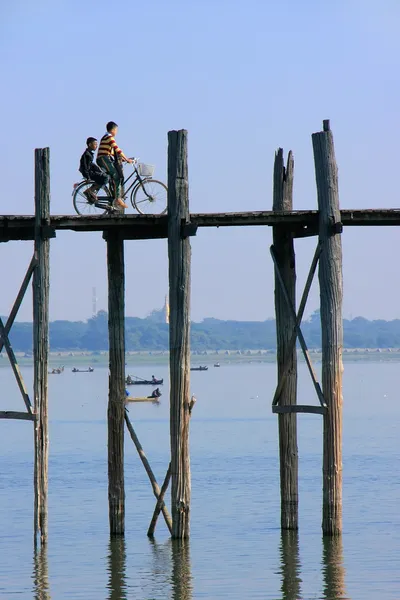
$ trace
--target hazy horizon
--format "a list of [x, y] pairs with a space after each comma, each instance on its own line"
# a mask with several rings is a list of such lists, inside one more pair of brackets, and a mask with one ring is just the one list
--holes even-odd
[[[73, 214], [71, 193], [74, 182], [79, 181], [78, 164], [87, 136], [101, 137], [106, 122], [112, 118], [121, 126], [117, 140], [124, 151], [156, 166], [155, 177], [166, 181], [167, 130], [185, 128], [189, 131], [190, 204], [192, 212], [221, 212], [271, 209], [272, 203], [272, 173], [274, 154], [279, 146], [295, 152], [294, 209], [316, 209], [316, 197], [311, 134], [321, 129], [323, 119], [330, 118], [335, 144], [342, 208], [396, 208], [400, 203], [397, 191], [393, 192], [392, 160], [397, 157], [400, 86], [398, 76], [400, 4], [391, 0], [339, 0], [334, 3], [286, 0], [278, 4], [251, 0], [203, 0], [196, 2], [150, 0], [139, 7], [125, 0], [113, 5], [102, 0], [92, 4], [70, 0], [29, 2], [21, 0], [1, 7], [0, 31], [1, 67], [7, 90], [0, 98], [5, 143], [0, 148], [2, 171], [2, 214], [33, 214], [33, 149], [50, 146], [52, 214]], [[199, 230], [192, 240], [192, 320], [199, 321], [207, 315], [226, 320], [262, 321], [274, 314], [273, 268], [268, 249], [273, 237], [270, 227]], [[390, 320], [400, 316], [397, 298], [400, 287], [393, 275], [393, 250], [399, 241], [399, 228], [347, 228], [343, 232], [344, 290], [344, 318], [357, 315]], [[85, 320], [92, 312], [92, 287], [96, 287], [99, 307], [107, 307], [106, 249], [100, 233], [59, 232], [51, 244], [51, 320]], [[126, 313], [143, 317], [154, 307], [162, 306], [168, 285], [167, 244], [165, 240], [126, 242]], [[0, 272], [3, 280], [0, 314], [8, 314], [34, 250], [31, 242], [1, 243]], [[316, 243], [315, 238], [296, 241], [299, 299]], [[319, 307], [317, 278], [309, 298], [306, 317]], [[29, 293], [18, 316], [19, 321], [30, 320], [33, 312]], [[113, 36], [112, 51], [101, 46], [105, 30]]]

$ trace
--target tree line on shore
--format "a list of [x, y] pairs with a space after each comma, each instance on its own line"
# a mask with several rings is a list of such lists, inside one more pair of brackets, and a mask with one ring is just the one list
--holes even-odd
[[[207, 317], [201, 323], [193, 322], [191, 328], [191, 349], [195, 351], [210, 350], [256, 350], [276, 348], [276, 336], [275, 321], [271, 319], [262, 322], [242, 321], [226, 321]], [[108, 314], [104, 311], [100, 311], [86, 322], [54, 321], [50, 323], [50, 350], [76, 350], [99, 351], [108, 349]], [[349, 348], [400, 348], [400, 319], [390, 321], [380, 320], [368, 320], [362, 317], [357, 317], [351, 320], [344, 319], [344, 347]], [[131, 351], [169, 350], [169, 325], [162, 322], [156, 322], [149, 318], [144, 319], [133, 317], [126, 317], [126, 350]], [[15, 322], [9, 337], [15, 352], [32, 352], [32, 323], [24, 322]], [[302, 330], [309, 348], [321, 348], [321, 332], [319, 312], [315, 311], [308, 320], [303, 322]]]

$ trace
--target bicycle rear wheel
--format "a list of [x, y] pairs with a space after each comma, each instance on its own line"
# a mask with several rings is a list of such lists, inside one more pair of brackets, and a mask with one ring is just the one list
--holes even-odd
[[[84, 181], [75, 188], [73, 195], [73, 203], [75, 210], [77, 214], [83, 216], [104, 215], [108, 212], [105, 208], [101, 207], [97, 207], [94, 203], [89, 202], [84, 193], [86, 191], [93, 185], [93, 182], [88, 182]], [[100, 201], [105, 200], [109, 197], [108, 190], [103, 188], [99, 191], [99, 195], [103, 196], [103, 198], [99, 198]]]
[[133, 208], [142, 214], [164, 214], [167, 210], [167, 186], [160, 181], [153, 179], [146, 179], [133, 190], [131, 194], [131, 201]]

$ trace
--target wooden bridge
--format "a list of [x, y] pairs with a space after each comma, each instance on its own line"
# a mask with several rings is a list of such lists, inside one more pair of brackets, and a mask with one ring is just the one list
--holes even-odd
[[[49, 292], [50, 288], [49, 263], [50, 241], [59, 231], [102, 232], [107, 244], [109, 337], [108, 486], [110, 533], [123, 536], [125, 528], [124, 459], [124, 427], [125, 423], [149, 477], [157, 501], [148, 532], [152, 536], [161, 511], [173, 538], [189, 537], [191, 489], [189, 450], [189, 424], [194, 401], [190, 396], [190, 298], [191, 238], [200, 228], [256, 226], [273, 227], [271, 254], [275, 269], [275, 293], [278, 379], [271, 410], [278, 414], [281, 492], [281, 525], [283, 529], [298, 529], [298, 476], [297, 413], [321, 414], [323, 419], [323, 533], [336, 536], [342, 532], [342, 356], [343, 336], [342, 313], [342, 261], [341, 234], [344, 227], [363, 226], [400, 226], [400, 209], [340, 210], [337, 172], [332, 133], [326, 120], [322, 131], [312, 135], [317, 187], [318, 210], [294, 211], [292, 198], [294, 160], [290, 152], [285, 166], [282, 149], [277, 150], [274, 166], [272, 211], [198, 214], [189, 213], [187, 146], [187, 131], [168, 132], [168, 211], [166, 215], [56, 216], [50, 214], [50, 179], [49, 152], [48, 148], [35, 150], [35, 216], [0, 215], [0, 242], [34, 240], [34, 253], [12, 310], [5, 325], [0, 318], [0, 349], [5, 347], [27, 411], [0, 411], [0, 419], [27, 419], [33, 421], [35, 429], [35, 541], [39, 532], [43, 544], [47, 538], [48, 448]], [[171, 459], [162, 487], [158, 484], [125, 409], [125, 289], [124, 240], [168, 238], [170, 327], [170, 416]], [[32, 276], [33, 277], [34, 383], [32, 404], [9, 340], [9, 333]], [[310, 288], [318, 266], [319, 272], [322, 336], [322, 385], [318, 382], [301, 329], [301, 324]], [[317, 236], [316, 249], [298, 308], [296, 300], [295, 238]], [[316, 404], [297, 405], [297, 341], [303, 351], [316, 393]], [[164, 495], [171, 479], [171, 517], [164, 502]]]

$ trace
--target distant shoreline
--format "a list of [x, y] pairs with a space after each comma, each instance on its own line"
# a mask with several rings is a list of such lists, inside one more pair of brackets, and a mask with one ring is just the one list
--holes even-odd
[[[192, 355], [191, 364], [195, 366], [204, 365], [212, 367], [217, 363], [223, 366], [242, 364], [276, 363], [276, 353], [272, 351], [265, 351], [261, 354], [254, 352], [249, 355], [245, 353], [238, 354], [233, 351], [231, 354], [209, 352], [205, 355]], [[106, 367], [108, 363], [108, 353], [99, 354], [87, 353], [63, 353], [51, 352], [48, 365], [52, 368], [59, 366], [71, 367], [80, 366]], [[373, 362], [400, 362], [400, 351], [381, 349], [360, 349], [356, 351], [346, 349], [343, 354], [343, 362], [348, 363]], [[127, 367], [161, 365], [168, 365], [169, 353], [155, 353], [151, 354], [145, 353], [127, 353], [126, 358]], [[18, 363], [22, 366], [33, 366], [33, 357], [21, 356], [17, 355]], [[321, 352], [310, 350], [311, 360], [316, 364], [321, 363]], [[6, 355], [2, 354], [0, 361], [0, 368], [11, 367]], [[298, 362], [305, 362], [302, 353], [298, 352]]]

